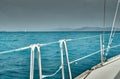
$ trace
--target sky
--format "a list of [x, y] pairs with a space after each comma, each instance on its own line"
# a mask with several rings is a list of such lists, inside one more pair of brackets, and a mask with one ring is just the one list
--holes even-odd
[[[0, 31], [26, 31], [24, 30], [31, 31], [59, 31], [65, 29], [77, 29], [83, 27], [103, 27], [103, 23], [104, 5], [104, 0], [0, 0]], [[115, 11], [117, 0], [107, 0], [106, 3], [106, 27], [111, 27]], [[119, 25], [119, 15], [117, 15], [117, 19], [116, 23], [118, 27]], [[120, 9], [118, 13], [119, 14], [120, 14]]]

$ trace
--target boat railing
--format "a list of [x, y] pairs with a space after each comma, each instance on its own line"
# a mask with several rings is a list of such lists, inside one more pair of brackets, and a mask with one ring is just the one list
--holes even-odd
[[[41, 79], [54, 76], [60, 71], [62, 71], [62, 79], [65, 79], [64, 68], [64, 58], [63, 54], [65, 53], [66, 57], [67, 63], [68, 68], [69, 78], [72, 79], [72, 76], [71, 69], [70, 65], [78, 61], [80, 61], [96, 54], [100, 53], [101, 55], [101, 61], [102, 65], [104, 63], [103, 58], [104, 52], [102, 52], [108, 48], [103, 48], [102, 45], [103, 47], [102, 42], [102, 35], [96, 35], [94, 36], [87, 37], [72, 39], [64, 39], [54, 42], [53, 42], [42, 44], [37, 43], [39, 44], [33, 44], [29, 46], [24, 47], [12, 50], [0, 52], [0, 56], [2, 54], [12, 53], [11, 52], [21, 51], [27, 49], [31, 49], [30, 58], [30, 79], [34, 79], [34, 54], [36, 49], [37, 51], [38, 60], [39, 74], [39, 79]], [[67, 46], [67, 42], [70, 41], [82, 39], [92, 38], [96, 38], [94, 37], [100, 37], [100, 50], [96, 51], [92, 53], [77, 59], [73, 60], [74, 61], [69, 61], [69, 55]], [[42, 66], [41, 61], [42, 63], [41, 58], [41, 47], [47, 46], [53, 44], [54, 44], [57, 43], [59, 44], [60, 52], [60, 57], [61, 63], [59, 67], [53, 74], [47, 75], [42, 74]], [[120, 45], [119, 43], [118, 45], [117, 45], [110, 47], [111, 49], [114, 48], [119, 47]], [[65, 50], [65, 52], [63, 51]]]

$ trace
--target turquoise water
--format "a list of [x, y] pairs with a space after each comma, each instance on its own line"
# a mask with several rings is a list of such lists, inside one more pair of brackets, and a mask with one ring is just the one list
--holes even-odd
[[[0, 52], [14, 49], [26, 46], [37, 43], [45, 43], [57, 41], [61, 39], [80, 38], [90, 36], [98, 35], [102, 33], [103, 32], [0, 32]], [[30, 49], [29, 49], [21, 51], [9, 53], [0, 55], [0, 79], [27, 79], [29, 78], [30, 66]], [[94, 52], [100, 50], [100, 40], [99, 35], [98, 37], [86, 39], [84, 39], [73, 41], [67, 42], [68, 51], [69, 53], [69, 57], [70, 61], [72, 61], [76, 59], [84, 56]], [[59, 44], [57, 43], [58, 44], [48, 45], [50, 46], [41, 47], [42, 65], [43, 68], [42, 71], [44, 75], [48, 75], [53, 73], [59, 68], [60, 64], [60, 53]], [[80, 74], [86, 70], [99, 63], [100, 63], [100, 54], [97, 54], [78, 62], [71, 64], [71, 69], [73, 78]], [[111, 49], [110, 52], [107, 57], [108, 58], [112, 57], [119, 54], [120, 52], [120, 47], [116, 47], [118, 48]], [[35, 66], [34, 79], [39, 79], [38, 74], [37, 53], [35, 53]], [[120, 33], [118, 32], [115, 36], [113, 41], [112, 46], [119, 44], [120, 44]], [[54, 77], [44, 78], [47, 79], [61, 79], [61, 72], [60, 70]], [[67, 65], [65, 57], [65, 55], [64, 54], [65, 71], [65, 75], [66, 79], [69, 79], [68, 74]], [[106, 35], [105, 38], [105, 46], [107, 46], [108, 39], [108, 35]], [[109, 33], [108, 31], [107, 33]]]

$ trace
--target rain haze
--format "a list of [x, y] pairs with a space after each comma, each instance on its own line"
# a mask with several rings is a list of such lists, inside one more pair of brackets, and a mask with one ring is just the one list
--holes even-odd
[[[32, 31], [54, 31], [69, 30], [78, 29], [84, 27], [103, 27], [104, 9], [104, 0], [0, 0], [0, 31], [25, 31], [23, 30]], [[117, 1], [118, 0], [106, 0], [106, 15], [105, 13], [106, 21], [106, 27], [111, 27], [116, 7]], [[118, 14], [117, 17], [116, 25], [119, 26], [120, 24], [118, 23], [119, 19]], [[119, 11], [120, 13], [120, 10]]]

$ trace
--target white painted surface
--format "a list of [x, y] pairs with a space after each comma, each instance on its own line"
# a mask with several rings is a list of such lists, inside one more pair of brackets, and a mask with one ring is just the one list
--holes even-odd
[[110, 60], [104, 64], [105, 65], [101, 67], [94, 70], [85, 78], [86, 75], [84, 75], [80, 78], [80, 76], [76, 77], [75, 79], [115, 79], [115, 78], [120, 70], [120, 56], [116, 56], [118, 57], [115, 57]]

